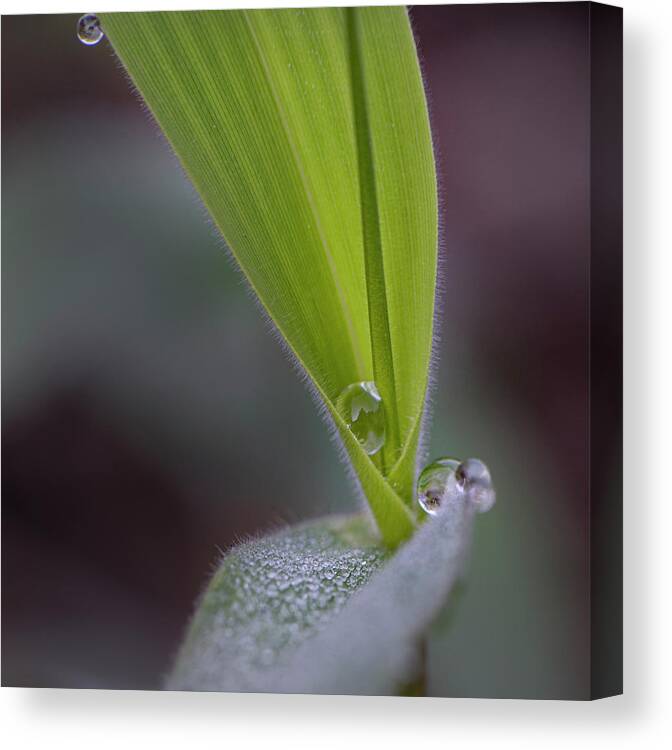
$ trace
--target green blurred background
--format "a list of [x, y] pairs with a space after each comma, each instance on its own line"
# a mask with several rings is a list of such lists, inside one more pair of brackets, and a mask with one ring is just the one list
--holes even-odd
[[[107, 42], [87, 49], [74, 38], [77, 15], [2, 17], [2, 401], [3, 411], [2, 680], [4, 685], [156, 689], [170, 664], [195, 600], [220, 552], [238, 540], [313, 516], [356, 509], [358, 501], [310, 398], [271, 335], [162, 136], [133, 93]], [[588, 693], [589, 649], [587, 374], [589, 88], [585, 4], [416, 7], [411, 12], [430, 98], [442, 194], [440, 361], [434, 395], [431, 455], [479, 456], [491, 466], [499, 503], [478, 522], [468, 580], [457, 607], [441, 616], [431, 636], [429, 692], [434, 695], [579, 698]]]

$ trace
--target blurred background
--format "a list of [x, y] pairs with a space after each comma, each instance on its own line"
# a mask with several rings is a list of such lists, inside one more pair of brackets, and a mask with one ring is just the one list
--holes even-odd
[[[2, 17], [2, 684], [18, 686], [157, 688], [176, 651], [195, 600], [221, 550], [248, 536], [322, 514], [354, 510], [357, 501], [309, 396], [276, 345], [157, 128], [141, 107], [106, 42], [88, 49], [75, 38], [76, 15]], [[458, 605], [439, 619], [431, 636], [429, 691], [433, 695], [559, 698], [585, 698], [588, 689], [589, 651], [587, 486], [589, 178], [589, 75], [585, 4], [416, 7], [411, 12], [429, 93], [441, 188], [441, 345], [431, 442], [431, 455], [479, 456], [491, 466], [500, 502], [478, 522], [469, 578]]]

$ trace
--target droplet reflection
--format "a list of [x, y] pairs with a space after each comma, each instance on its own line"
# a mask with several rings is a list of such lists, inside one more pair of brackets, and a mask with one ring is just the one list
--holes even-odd
[[383, 401], [373, 381], [364, 381], [351, 384], [342, 391], [337, 400], [337, 407], [346, 423], [364, 449], [369, 455], [373, 455], [381, 449], [385, 441], [385, 418]]
[[420, 474], [417, 487], [417, 500], [424, 511], [434, 516], [452, 496], [462, 496], [480, 513], [488, 512], [495, 503], [496, 495], [489, 470], [481, 460], [472, 458], [462, 461], [451, 458], [440, 458], [427, 465]]
[[100, 25], [100, 21], [96, 15], [90, 14], [85, 14], [78, 20], [77, 29], [77, 37], [82, 43], [88, 46], [92, 46], [98, 44], [105, 35]]
[[460, 464], [460, 460], [449, 458], [440, 458], [427, 465], [421, 473], [418, 480], [417, 497], [419, 503], [423, 510], [431, 515], [435, 515], [441, 507], [444, 497], [451, 486], [456, 484], [455, 473]]

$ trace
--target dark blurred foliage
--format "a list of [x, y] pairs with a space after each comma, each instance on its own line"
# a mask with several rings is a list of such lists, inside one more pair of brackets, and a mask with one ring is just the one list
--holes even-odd
[[[74, 39], [76, 16], [3, 17], [2, 26], [3, 495], [2, 568], [2, 680], [5, 685], [156, 688], [175, 651], [194, 602], [219, 552], [245, 536], [327, 512], [352, 510], [357, 501], [308, 395], [272, 338], [167, 146], [132, 92], [107, 43], [87, 49]], [[442, 196], [442, 322], [431, 454], [479, 455], [490, 465], [498, 488], [499, 504], [479, 521], [469, 578], [457, 606], [440, 618], [430, 642], [430, 692], [435, 694], [581, 698], [586, 693], [588, 669], [587, 445], [587, 329], [589, 229], [589, 87], [585, 5], [577, 4], [414, 7], [412, 17], [430, 95]]]

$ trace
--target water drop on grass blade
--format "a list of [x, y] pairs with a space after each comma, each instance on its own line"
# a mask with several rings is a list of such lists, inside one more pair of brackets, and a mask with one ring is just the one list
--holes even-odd
[[105, 35], [101, 27], [100, 22], [97, 16], [92, 14], [85, 14], [78, 20], [77, 29], [77, 37], [82, 43], [88, 46], [92, 46], [98, 44]]
[[369, 455], [373, 455], [381, 449], [385, 441], [385, 418], [383, 401], [373, 381], [364, 381], [351, 384], [342, 391], [337, 400], [337, 406], [343, 418], [348, 426], [364, 449]]
[[489, 470], [485, 464], [478, 459], [469, 459], [462, 461], [451, 458], [440, 458], [427, 465], [420, 474], [417, 487], [417, 500], [424, 511], [431, 515], [436, 515], [445, 503], [450, 501], [450, 497], [463, 497], [480, 513], [488, 512], [494, 504], [496, 497]]

